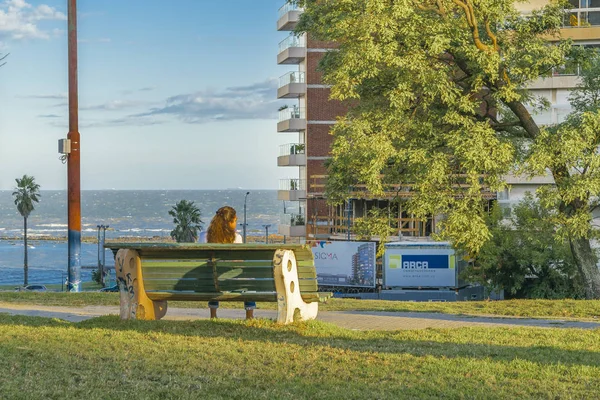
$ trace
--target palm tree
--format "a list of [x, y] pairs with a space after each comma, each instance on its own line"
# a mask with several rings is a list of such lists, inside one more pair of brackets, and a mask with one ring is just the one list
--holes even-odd
[[2, 62], [8, 57], [8, 54], [2, 55], [0, 53], [0, 67], [6, 64], [6, 62]]
[[35, 178], [30, 176], [25, 175], [20, 179], [15, 179], [17, 186], [12, 194], [14, 197], [14, 202], [19, 212], [24, 217], [24, 285], [28, 285], [28, 261], [27, 228], [27, 219], [32, 211], [34, 210], [34, 203], [38, 203], [41, 196], [39, 192], [40, 185], [35, 183]]
[[202, 221], [200, 209], [195, 205], [193, 201], [181, 200], [169, 211], [169, 215], [173, 217], [173, 223], [176, 225], [174, 230], [171, 231], [171, 237], [179, 243], [184, 242], [195, 242], [198, 238], [198, 232], [201, 228]]

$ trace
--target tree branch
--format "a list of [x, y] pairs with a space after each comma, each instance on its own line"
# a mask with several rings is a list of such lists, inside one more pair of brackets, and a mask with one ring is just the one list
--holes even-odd
[[505, 103], [519, 120], [521, 125], [525, 130], [527, 132], [530, 139], [534, 139], [539, 136], [540, 130], [537, 124], [529, 112], [521, 102], [517, 101], [513, 101]]
[[476, 19], [473, 7], [470, 0], [460, 1], [462, 0], [452, 0], [453, 2], [464, 10], [467, 21], [471, 29], [474, 42], [477, 48], [483, 51], [490, 52], [490, 47], [482, 42], [480, 38]]

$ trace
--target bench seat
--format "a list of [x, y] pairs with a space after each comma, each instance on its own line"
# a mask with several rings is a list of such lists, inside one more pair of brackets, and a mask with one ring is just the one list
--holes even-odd
[[166, 312], [167, 300], [188, 301], [249, 301], [278, 302], [278, 321], [284, 323], [290, 322], [289, 312], [293, 315], [296, 309], [305, 314], [305, 319], [316, 317], [318, 302], [327, 299], [332, 293], [319, 293], [312, 251], [307, 245], [220, 244], [130, 243], [106, 243], [105, 247], [114, 250], [118, 284], [121, 294], [121, 318], [160, 319]]

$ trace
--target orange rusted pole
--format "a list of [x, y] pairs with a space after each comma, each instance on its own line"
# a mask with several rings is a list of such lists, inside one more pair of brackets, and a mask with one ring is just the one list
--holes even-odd
[[67, 291], [72, 292], [80, 292], [81, 288], [81, 213], [80, 190], [80, 134], [78, 128], [78, 89], [77, 40], [77, 0], [68, 0], [68, 71], [69, 93], [69, 131], [67, 137], [70, 141], [71, 151], [68, 156], [67, 166], [68, 184], [68, 282]]

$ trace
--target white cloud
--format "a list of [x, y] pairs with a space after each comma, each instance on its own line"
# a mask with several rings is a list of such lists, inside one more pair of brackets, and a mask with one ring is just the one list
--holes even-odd
[[207, 90], [173, 96], [166, 99], [164, 107], [152, 108], [147, 112], [135, 116], [156, 116], [160, 115], [173, 116], [186, 123], [202, 123], [213, 121], [259, 119], [275, 119], [277, 114], [277, 108], [280, 103], [276, 98], [276, 92], [278, 83], [276, 79], [268, 79], [268, 80], [244, 87], [229, 87], [222, 91]]
[[60, 100], [67, 99], [69, 95], [65, 92], [62, 93], [48, 94], [25, 95], [18, 96], [16, 96], [20, 98], [35, 99], [56, 100]]
[[123, 100], [115, 100], [100, 104], [80, 107], [81, 110], [93, 110], [116, 111], [127, 109], [134, 108], [142, 106], [147, 106], [152, 103], [145, 101]]
[[42, 4], [35, 7], [24, 0], [8, 0], [0, 4], [0, 41], [4, 40], [39, 39], [47, 39], [56, 31], [50, 30], [45, 30], [39, 26], [39, 22], [44, 21], [63, 21], [67, 19], [65, 14], [45, 4]]

